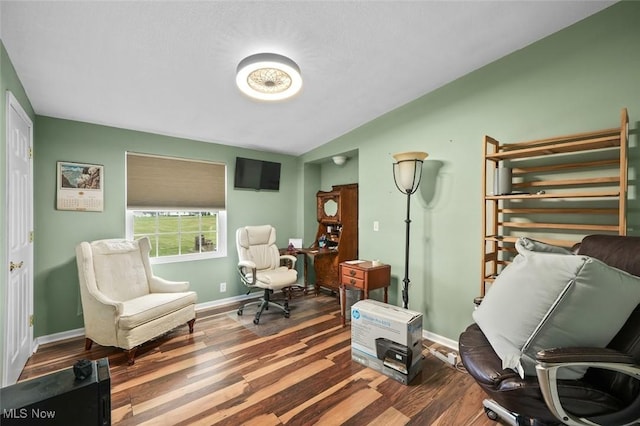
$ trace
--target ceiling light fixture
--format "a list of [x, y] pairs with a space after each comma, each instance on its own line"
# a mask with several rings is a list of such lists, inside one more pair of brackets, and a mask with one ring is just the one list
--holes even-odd
[[337, 155], [332, 157], [332, 160], [336, 165], [341, 166], [345, 164], [348, 158], [344, 155]]
[[272, 53], [258, 53], [250, 56], [242, 60], [237, 67], [236, 84], [241, 91], [248, 96], [255, 99], [269, 101], [275, 101], [287, 99], [299, 92], [302, 86], [302, 80], [299, 68], [295, 62], [284, 56]]

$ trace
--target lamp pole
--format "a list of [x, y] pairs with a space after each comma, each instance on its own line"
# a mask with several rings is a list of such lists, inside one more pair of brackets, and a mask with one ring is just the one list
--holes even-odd
[[403, 284], [402, 295], [403, 304], [403, 308], [408, 309], [408, 291], [410, 280], [408, 275], [409, 273], [409, 257], [410, 235], [410, 205], [411, 193], [407, 193], [407, 202], [406, 217], [405, 221], [406, 225], [406, 233], [405, 256], [405, 263]]
[[423, 160], [429, 155], [424, 152], [407, 152], [393, 155], [396, 162], [393, 166], [394, 180], [397, 188], [407, 196], [407, 203], [405, 225], [406, 223], [405, 248], [405, 263], [402, 293], [403, 308], [408, 309], [409, 272], [410, 222], [410, 202], [411, 196], [418, 188], [421, 178]]

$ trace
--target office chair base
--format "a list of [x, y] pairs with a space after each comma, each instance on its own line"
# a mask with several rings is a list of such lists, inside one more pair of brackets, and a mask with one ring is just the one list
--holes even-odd
[[492, 399], [485, 399], [483, 402], [484, 411], [488, 418], [494, 421], [502, 420], [503, 423], [512, 426], [542, 426], [561, 425], [561, 423], [546, 423], [524, 417], [510, 411], [503, 407], [494, 400]]
[[521, 426], [523, 423], [519, 420], [519, 416], [511, 412], [500, 405], [495, 401], [491, 399], [484, 399], [483, 402], [485, 413], [490, 420], [496, 421], [500, 419], [507, 423], [508, 425], [513, 426]]
[[270, 294], [273, 292], [269, 290], [270, 291], [265, 291], [265, 296], [258, 301], [252, 302], [247, 303], [238, 309], [237, 315], [242, 317], [244, 308], [250, 305], [258, 304], [260, 305], [255, 315], [253, 322], [255, 325], [259, 324], [260, 317], [264, 310], [269, 310], [270, 305], [282, 310], [285, 318], [290, 318], [290, 312], [289, 308], [288, 301], [285, 301], [283, 305], [277, 303], [270, 300]]

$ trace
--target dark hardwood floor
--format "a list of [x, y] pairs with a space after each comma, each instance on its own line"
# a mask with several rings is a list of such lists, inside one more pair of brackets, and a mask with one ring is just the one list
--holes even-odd
[[273, 309], [264, 313], [258, 326], [252, 324], [255, 307], [248, 307], [242, 317], [238, 317], [234, 305], [199, 312], [194, 333], [190, 336], [186, 325], [139, 348], [134, 366], [129, 366], [122, 350], [94, 345], [90, 351], [84, 351], [84, 338], [76, 338], [41, 346], [28, 362], [19, 380], [24, 380], [72, 366], [76, 360], [109, 357], [111, 380], [112, 425], [175, 425], [190, 424], [213, 425], [308, 425], [467, 425], [482, 426], [499, 425], [485, 417], [481, 402], [484, 396], [470, 376], [438, 360], [426, 348], [423, 372], [407, 386], [352, 361], [350, 351], [350, 328], [340, 326], [339, 305], [334, 297], [322, 295], [297, 297], [290, 301], [291, 317], [287, 319]]

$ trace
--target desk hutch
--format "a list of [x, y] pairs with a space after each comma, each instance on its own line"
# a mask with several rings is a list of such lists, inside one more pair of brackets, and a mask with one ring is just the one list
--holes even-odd
[[331, 191], [317, 191], [317, 214], [318, 228], [314, 242], [309, 253], [314, 258], [314, 269], [316, 277], [315, 289], [317, 294], [321, 286], [338, 293], [340, 280], [339, 271], [339, 264], [344, 261], [358, 259], [358, 184], [346, 184], [344, 185], [334, 185]]

